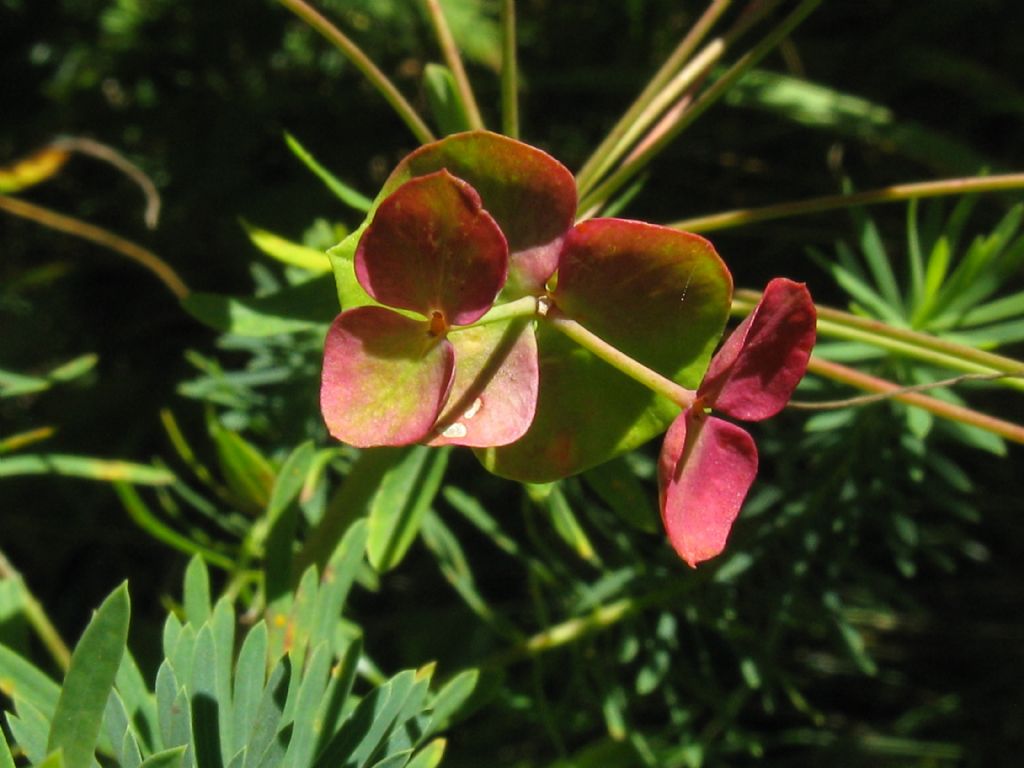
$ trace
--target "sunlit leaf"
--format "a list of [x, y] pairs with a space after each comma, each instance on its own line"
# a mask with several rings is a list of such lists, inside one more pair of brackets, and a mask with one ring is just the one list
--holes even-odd
[[63, 749], [65, 762], [68, 768], [89, 768], [93, 760], [105, 708], [127, 641], [130, 608], [127, 586], [122, 584], [102, 604], [90, 622], [74, 650], [53, 718], [47, 744], [47, 750]]

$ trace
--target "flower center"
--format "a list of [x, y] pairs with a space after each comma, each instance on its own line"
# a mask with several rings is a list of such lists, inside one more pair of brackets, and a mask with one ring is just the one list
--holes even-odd
[[439, 311], [433, 311], [430, 318], [428, 334], [432, 337], [442, 337], [446, 335], [449, 327], [443, 313]]

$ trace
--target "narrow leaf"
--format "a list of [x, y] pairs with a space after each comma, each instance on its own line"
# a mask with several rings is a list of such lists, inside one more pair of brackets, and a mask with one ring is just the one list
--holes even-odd
[[141, 764], [140, 768], [181, 768], [184, 764], [185, 753], [187, 748], [184, 746], [178, 746], [152, 755]]
[[193, 629], [197, 630], [209, 619], [212, 612], [209, 573], [201, 557], [195, 556], [190, 561], [185, 573], [184, 586], [184, 604], [186, 619]]
[[46, 750], [63, 749], [65, 762], [68, 768], [90, 768], [101, 727], [104, 709], [115, 679], [127, 641], [130, 607], [127, 586], [123, 583], [101, 605], [87, 627], [73, 653], [71, 662], [54, 715]]
[[242, 219], [241, 223], [252, 243], [261, 251], [268, 256], [282, 263], [310, 271], [318, 274], [329, 272], [332, 267], [326, 253], [288, 240], [270, 231], [256, 227]]
[[447, 67], [431, 62], [426, 64], [423, 74], [423, 84], [428, 106], [440, 132], [443, 136], [470, 130], [471, 126], [465, 106], [458, 91], [453, 75]]
[[373, 567], [382, 573], [398, 565], [418, 533], [423, 516], [432, 503], [440, 485], [447, 462], [448, 451], [418, 446], [410, 451], [402, 462], [386, 474], [370, 507], [368, 525], [367, 555]]
[[194, 292], [182, 301], [182, 307], [199, 321], [219, 331], [247, 337], [258, 337], [316, 329], [328, 323], [337, 311], [337, 298], [331, 276], [324, 275], [267, 295], [252, 297], [238, 297], [208, 293]]
[[360, 212], [369, 212], [373, 201], [338, 179], [316, 160], [299, 142], [294, 136], [286, 132], [284, 135], [286, 143], [290, 149], [300, 161], [325, 183], [328, 188], [333, 193], [344, 203], [350, 207]]
[[51, 474], [107, 482], [119, 481], [141, 485], [169, 485], [175, 481], [175, 475], [167, 469], [128, 462], [60, 454], [34, 454], [32, 455], [18, 455], [0, 459], [0, 477], [31, 474]]

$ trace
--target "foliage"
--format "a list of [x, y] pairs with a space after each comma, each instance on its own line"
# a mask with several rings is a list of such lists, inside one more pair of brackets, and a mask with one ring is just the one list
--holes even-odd
[[[403, 118], [443, 137], [408, 157], [412, 144], [342, 51], [270, 2], [248, 7], [245, 25], [216, 4], [66, 0], [48, 5], [9, 1], [7, 101], [20, 119], [0, 130], [4, 216], [0, 479], [6, 497], [0, 534], [0, 764], [317, 764], [447, 766], [944, 765], [1009, 764], [1019, 752], [1020, 661], [1004, 639], [1018, 635], [1020, 426], [992, 414], [1013, 414], [1020, 389], [1020, 148], [1008, 141], [1024, 104], [1007, 63], [1019, 60], [1012, 4], [950, 3], [943, 13], [912, 3], [824, 4], [806, 2], [709, 4], [723, 12], [684, 57], [673, 46], [695, 28], [705, 4], [519, 4], [521, 77], [511, 79], [502, 13], [514, 3], [316, 3], [409, 97]], [[433, 399], [422, 443], [451, 417], [471, 386], [459, 338], [542, 292], [494, 280], [473, 300], [482, 315], [443, 327], [429, 306], [405, 306], [435, 272], [413, 269], [391, 247], [393, 218], [370, 223], [393, 195], [445, 168], [444, 188], [478, 193], [515, 259], [516, 231], [555, 209], [551, 235], [574, 240], [555, 282], [538, 281], [552, 301], [597, 340], [562, 333], [557, 315], [523, 314], [538, 366], [537, 411], [526, 440], [476, 449], [487, 468], [535, 482], [513, 483], [483, 471], [471, 452], [447, 446], [359, 448], [330, 441], [317, 399], [324, 341], [338, 310], [381, 302], [391, 320], [417, 313], [447, 334], [455, 348], [453, 392]], [[650, 249], [588, 282], [583, 266], [613, 260], [604, 218], [676, 219], [668, 228], [634, 224], [695, 247], [693, 263], [710, 263], [705, 240], [673, 230], [720, 232], [712, 236], [740, 287], [733, 293], [732, 315], [750, 318], [712, 355], [729, 306], [721, 296], [706, 304], [688, 277], [666, 280], [684, 298], [663, 308], [628, 288], [651, 258]], [[786, 401], [759, 386], [746, 387], [760, 334], [777, 335], [777, 273], [805, 280], [814, 288], [819, 343], [796, 401], [750, 435], [723, 419], [767, 415], [745, 406]], [[508, 169], [496, 184], [449, 135], [495, 125], [517, 136], [516, 92], [530, 142], [580, 169], [569, 182], [585, 203], [577, 212], [556, 193], [541, 205], [500, 200]], [[164, 193], [165, 217], [157, 232], [141, 231], [117, 183], [67, 153], [55, 130], [95, 135], [122, 147]], [[163, 286], [79, 246], [83, 231], [111, 248], [109, 234], [166, 255], [148, 266]], [[595, 351], [605, 339], [673, 380], [668, 397], [634, 386]], [[408, 281], [387, 298], [358, 272], [369, 230], [389, 241], [383, 270]], [[126, 652], [127, 593], [121, 587], [105, 602], [72, 656], [60, 636], [82, 626], [113, 574], [131, 573], [132, 635]], [[612, 112], [665, 57], [649, 96], [611, 129], [617, 140], [586, 158]], [[551, 471], [552, 433], [592, 451], [585, 462]], [[730, 542], [719, 558], [684, 568], [659, 532], [659, 497], [670, 542], [692, 562]], [[851, 245], [843, 241], [838, 219], [797, 217], [836, 208], [853, 208]], [[929, 173], [998, 172], [956, 180], [892, 185], [894, 179]], [[429, 34], [447, 25], [478, 89], [467, 89], [457, 53]], [[578, 364], [563, 391], [544, 386], [560, 358]], [[916, 199], [970, 190], [987, 196], [942, 206]], [[173, 265], [187, 294], [180, 302], [155, 267]], [[738, 517], [738, 501], [709, 508], [695, 498], [736, 498], [760, 472]], [[699, 360], [681, 369], [669, 357], [695, 338]], [[64, 222], [61, 236], [30, 229], [40, 223]], [[691, 314], [708, 306], [707, 327], [694, 331]], [[643, 442], [671, 426], [662, 451]], [[716, 510], [709, 526], [677, 523]], [[177, 576], [190, 557], [179, 604]], [[851, 207], [910, 199], [901, 207]], [[58, 687], [49, 672], [71, 668]]]

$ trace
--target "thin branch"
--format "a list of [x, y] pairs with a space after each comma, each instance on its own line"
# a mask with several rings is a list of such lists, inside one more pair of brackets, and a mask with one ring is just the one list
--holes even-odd
[[823, 0], [803, 0], [797, 8], [713, 83], [691, 107], [684, 112], [676, 123], [665, 130], [663, 134], [643, 151], [621, 166], [610, 176], [586, 195], [579, 206], [581, 212], [604, 203], [639, 172], [679, 134], [722, 97], [734, 83], [761, 60], [787, 36], [820, 4]]
[[294, 13], [341, 51], [360, 71], [382, 95], [421, 143], [429, 143], [435, 139], [428, 126], [390, 80], [354, 42], [304, 0], [277, 0], [285, 7]]
[[71, 652], [41, 605], [29, 589], [20, 573], [0, 549], [0, 578], [12, 581], [16, 584], [21, 592], [23, 603], [23, 612], [27, 621], [62, 671], [66, 672], [70, 666]]
[[502, 132], [509, 137], [518, 139], [520, 134], [518, 106], [518, 77], [515, 0], [503, 0], [501, 12], [502, 44], [501, 92], [502, 104]]
[[446, 62], [454, 77], [457, 88], [467, 112], [471, 127], [475, 129], [484, 129], [484, 125], [476, 99], [466, 73], [460, 53], [452, 35], [439, 0], [425, 0], [426, 7], [437, 37], [439, 45]]
[[616, 150], [639, 116], [670, 80], [686, 63], [697, 47], [720, 17], [728, 8], [733, 0], [713, 0], [662, 66], [577, 173], [577, 180], [581, 193], [585, 193], [611, 165], [607, 158]]
[[174, 270], [154, 253], [134, 243], [95, 225], [47, 209], [10, 196], [0, 195], [0, 209], [17, 216], [31, 220], [48, 227], [92, 242], [114, 251], [140, 264], [156, 276], [179, 299], [185, 299], [191, 291]]
[[682, 409], [688, 408], [693, 402], [697, 393], [682, 386], [642, 364], [594, 334], [575, 321], [561, 313], [555, 305], [542, 306], [540, 315], [556, 329], [596, 356], [649, 389], [675, 403]]
[[144, 213], [144, 221], [149, 229], [155, 229], [158, 223], [161, 206], [161, 201], [159, 193], [150, 177], [140, 168], [115, 149], [100, 142], [88, 138], [78, 137], [60, 137], [52, 143], [54, 147], [87, 155], [111, 165], [132, 180], [143, 192], [146, 202]]
[[943, 196], [1019, 189], [1024, 188], [1024, 172], [983, 177], [966, 177], [924, 182], [905, 183], [882, 188], [854, 193], [829, 195], [753, 208], [739, 209], [680, 220], [666, 225], [684, 231], [705, 233], [723, 229], [748, 225], [774, 219], [814, 214], [844, 208]]
[[903, 388], [894, 383], [837, 363], [812, 356], [808, 364], [808, 372], [869, 392], [888, 394], [896, 401], [920, 408], [940, 417], [975, 427], [1015, 442], [1024, 444], [1024, 426], [986, 415], [975, 410], [950, 403], [916, 392], [899, 392]]
[[1016, 373], [965, 374], [937, 381], [899, 387], [892, 391], [833, 400], [823, 401], [809, 401], [791, 400], [786, 407], [800, 410], [817, 411], [836, 410], [852, 407], [860, 407], [890, 400], [899, 394], [918, 392], [924, 392], [954, 386], [965, 381], [990, 381], [1011, 377], [1020, 378], [1024, 377], [1024, 369]]

